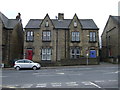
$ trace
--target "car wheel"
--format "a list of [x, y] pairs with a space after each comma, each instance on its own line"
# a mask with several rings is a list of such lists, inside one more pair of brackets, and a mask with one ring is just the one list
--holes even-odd
[[17, 65], [16, 70], [20, 70], [20, 67], [18, 66]]
[[33, 70], [36, 70], [38, 68], [35, 66], [33, 66]]

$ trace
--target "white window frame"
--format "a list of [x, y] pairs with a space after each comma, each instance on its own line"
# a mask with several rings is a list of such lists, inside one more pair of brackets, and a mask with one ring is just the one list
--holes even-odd
[[72, 41], [76, 41], [76, 42], [80, 41], [80, 32], [72, 32]]
[[78, 22], [74, 21], [74, 27], [77, 27], [77, 23]]
[[51, 48], [43, 48], [42, 51], [42, 60], [51, 60], [52, 51]]
[[42, 34], [42, 40], [45, 41], [51, 41], [51, 31], [43, 31]]
[[[71, 48], [71, 59], [79, 59], [80, 56], [80, 48], [76, 48], [78, 47], [74, 48]], [[79, 52], [79, 53], [77, 53], [77, 49]], [[77, 57], [78, 55], [79, 57]], [[74, 53], [73, 54], [73, 52], [74, 52]]]
[[90, 40], [89, 38], [90, 42], [95, 42], [96, 40], [96, 32], [90, 32], [90, 38], [89, 36]]
[[34, 39], [34, 35], [33, 31], [27, 31], [26, 34], [26, 41], [33, 41]]
[[45, 24], [46, 28], [47, 27], [49, 26], [48, 19]]

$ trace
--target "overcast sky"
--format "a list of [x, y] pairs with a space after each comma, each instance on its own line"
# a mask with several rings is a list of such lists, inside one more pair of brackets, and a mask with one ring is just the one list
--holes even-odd
[[47, 13], [48, 13], [51, 19], [55, 19], [55, 16], [57, 16], [59, 12], [60, 13], [64, 13], [64, 18], [67, 19], [72, 19], [75, 13], [76, 13], [79, 19], [93, 19], [100, 30], [100, 36], [102, 32], [108, 19], [109, 15], [117, 16], [118, 14], [118, 4], [119, 0], [1, 0], [0, 3], [0, 11], [6, 16], [10, 19], [14, 19], [18, 13], [20, 11], [22, 20], [24, 28], [25, 26], [29, 20], [30, 19], [43, 19]]

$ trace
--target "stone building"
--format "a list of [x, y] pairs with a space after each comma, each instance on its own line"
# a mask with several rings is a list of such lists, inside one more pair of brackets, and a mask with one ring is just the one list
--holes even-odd
[[23, 48], [24, 38], [23, 27], [21, 21], [20, 14], [15, 18], [17, 19], [8, 19], [4, 14], [0, 12], [0, 39], [1, 37], [0, 44], [0, 58], [3, 64], [4, 62], [5, 66], [10, 66], [12, 65], [14, 60], [16, 59], [23, 58]]
[[42, 65], [46, 65], [48, 63], [52, 64], [53, 62], [54, 64], [59, 63], [60, 65], [87, 64], [98, 64], [99, 62], [99, 39], [98, 34], [99, 36], [99, 30], [98, 28], [92, 19], [79, 19], [76, 14], [74, 15], [73, 19], [64, 19], [64, 15], [63, 13], [59, 13], [58, 15], [58, 19], [50, 19], [49, 15], [47, 13], [44, 19], [30, 19], [28, 23], [25, 28], [25, 32], [24, 39], [25, 37], [24, 44], [24, 57], [31, 60], [42, 63]]
[[120, 21], [119, 16], [112, 16], [110, 15], [108, 20], [103, 31], [102, 36], [101, 34], [102, 44], [102, 58], [105, 62], [106, 61], [114, 63], [118, 63], [118, 57], [120, 53], [119, 50], [120, 52], [120, 47], [118, 43], [120, 43], [120, 39], [118, 38], [120, 35], [119, 29], [120, 23]]

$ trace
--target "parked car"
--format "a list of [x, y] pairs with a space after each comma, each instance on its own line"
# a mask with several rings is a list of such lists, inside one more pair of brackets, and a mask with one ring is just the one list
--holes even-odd
[[30, 60], [26, 59], [22, 59], [15, 61], [14, 66], [14, 68], [17, 70], [19, 70], [23, 68], [30, 68], [34, 70], [42, 68], [40, 67], [42, 66], [38, 63], [36, 63]]

